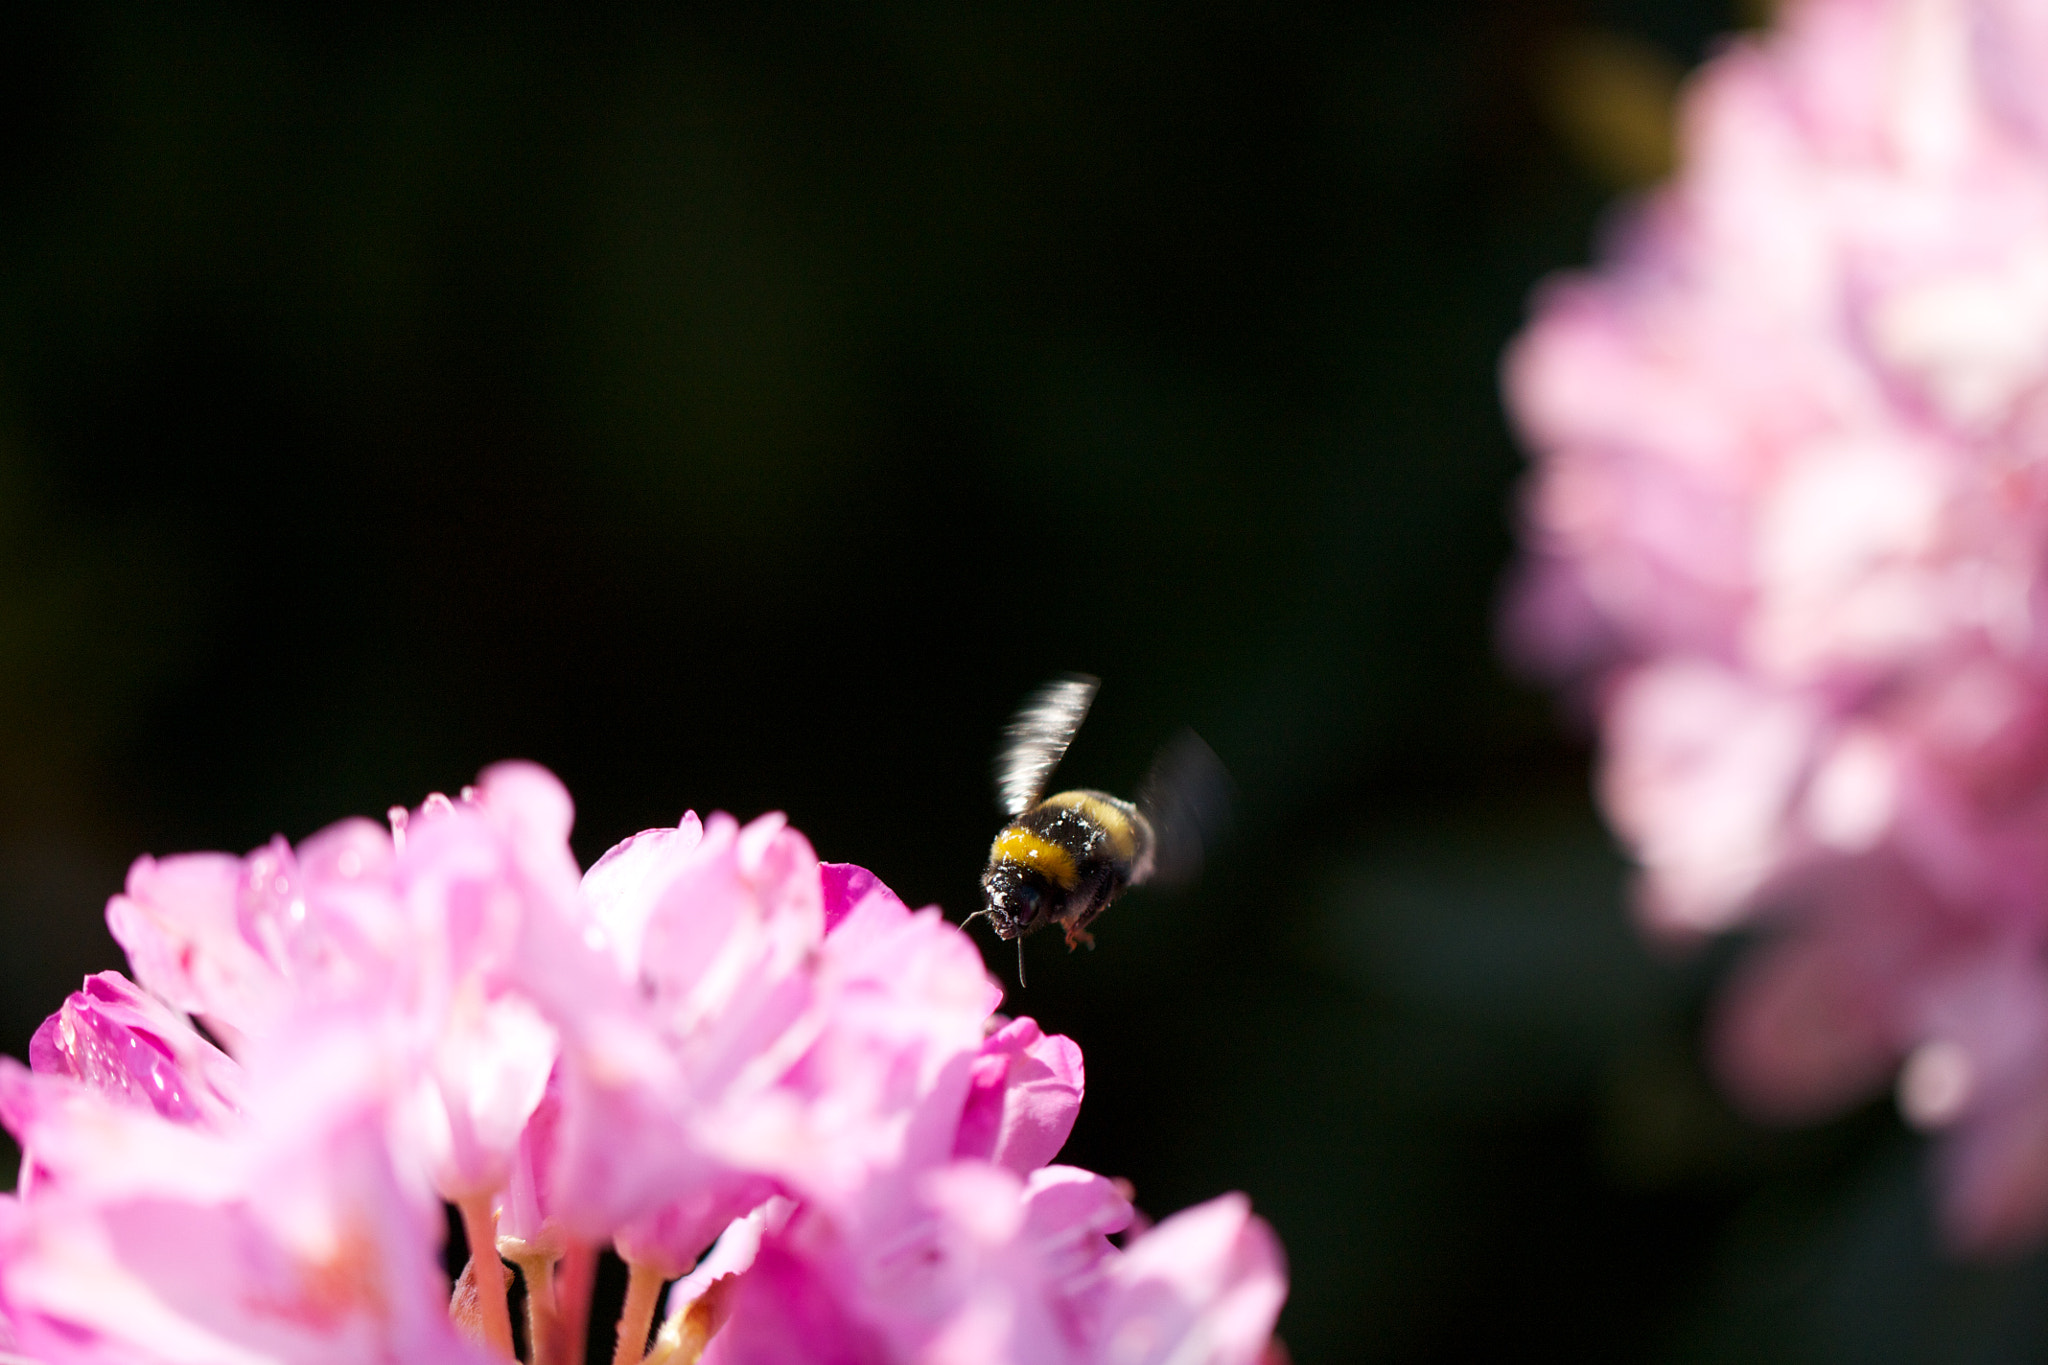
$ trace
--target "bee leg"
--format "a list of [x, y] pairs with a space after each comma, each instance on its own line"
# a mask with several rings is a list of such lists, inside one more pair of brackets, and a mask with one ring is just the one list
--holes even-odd
[[1069, 905], [1079, 907], [1060, 921], [1069, 951], [1083, 945], [1093, 948], [1095, 940], [1086, 928], [1106, 907], [1113, 894], [1112, 884], [1107, 878], [1097, 877], [1076, 890], [1071, 896]]

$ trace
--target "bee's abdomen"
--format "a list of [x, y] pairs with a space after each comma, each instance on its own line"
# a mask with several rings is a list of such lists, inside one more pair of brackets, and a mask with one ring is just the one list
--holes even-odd
[[1106, 869], [1122, 884], [1143, 880], [1153, 861], [1153, 832], [1147, 819], [1131, 804], [1099, 791], [1075, 790], [1053, 794], [1025, 813], [999, 835], [993, 855], [1000, 857], [1010, 852], [1019, 861], [1029, 861], [1059, 885], [1070, 888], [1079, 879]]

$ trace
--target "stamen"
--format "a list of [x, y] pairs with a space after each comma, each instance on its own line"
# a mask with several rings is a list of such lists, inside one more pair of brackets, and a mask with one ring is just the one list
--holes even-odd
[[665, 1321], [643, 1365], [695, 1365], [727, 1317], [728, 1304], [739, 1277], [731, 1273], [712, 1281], [699, 1296]]
[[465, 1339], [474, 1342], [481, 1342], [483, 1334], [478, 1314], [478, 1298], [475, 1279], [475, 1258], [471, 1256], [453, 1285], [448, 1311], [451, 1322]]
[[646, 1353], [657, 1301], [664, 1279], [657, 1269], [645, 1265], [629, 1263], [628, 1287], [617, 1328], [617, 1339], [613, 1365], [641, 1365]]
[[495, 1223], [491, 1194], [467, 1197], [457, 1203], [472, 1253], [469, 1273], [473, 1274], [477, 1301], [477, 1317], [485, 1346], [507, 1360], [515, 1359], [507, 1295], [506, 1267], [497, 1254]]
[[520, 1270], [526, 1290], [527, 1328], [531, 1365], [560, 1365], [563, 1344], [561, 1338], [553, 1255], [542, 1252], [511, 1258]]
[[596, 1247], [566, 1241], [551, 1223], [534, 1239], [500, 1237], [499, 1255], [519, 1268], [526, 1290], [527, 1330], [531, 1365], [583, 1365], [586, 1327], [596, 1264]]

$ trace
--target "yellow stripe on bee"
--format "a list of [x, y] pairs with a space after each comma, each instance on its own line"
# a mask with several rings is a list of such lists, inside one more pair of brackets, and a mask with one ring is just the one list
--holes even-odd
[[1071, 890], [1079, 878], [1073, 857], [1064, 849], [1015, 824], [1003, 828], [991, 847], [991, 862], [1009, 861], [1023, 864], [1036, 870], [1063, 889]]
[[1075, 790], [1055, 794], [1045, 799], [1043, 805], [1073, 809], [1097, 826], [1109, 841], [1113, 855], [1118, 861], [1128, 863], [1136, 857], [1138, 841], [1136, 830], [1128, 814], [1118, 806], [1086, 791]]

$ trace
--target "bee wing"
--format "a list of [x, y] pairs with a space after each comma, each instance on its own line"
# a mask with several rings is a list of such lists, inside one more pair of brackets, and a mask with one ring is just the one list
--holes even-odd
[[1229, 823], [1233, 784], [1225, 767], [1209, 746], [1191, 730], [1184, 731], [1160, 750], [1139, 792], [1138, 805], [1154, 829], [1155, 843], [1153, 883], [1184, 886], [1199, 874], [1207, 852], [1215, 847]]
[[1070, 673], [1045, 684], [1026, 700], [1004, 731], [1003, 744], [996, 763], [996, 784], [999, 801], [1005, 812], [1013, 817], [1030, 808], [1038, 799], [1086, 715], [1100, 682], [1092, 676]]

